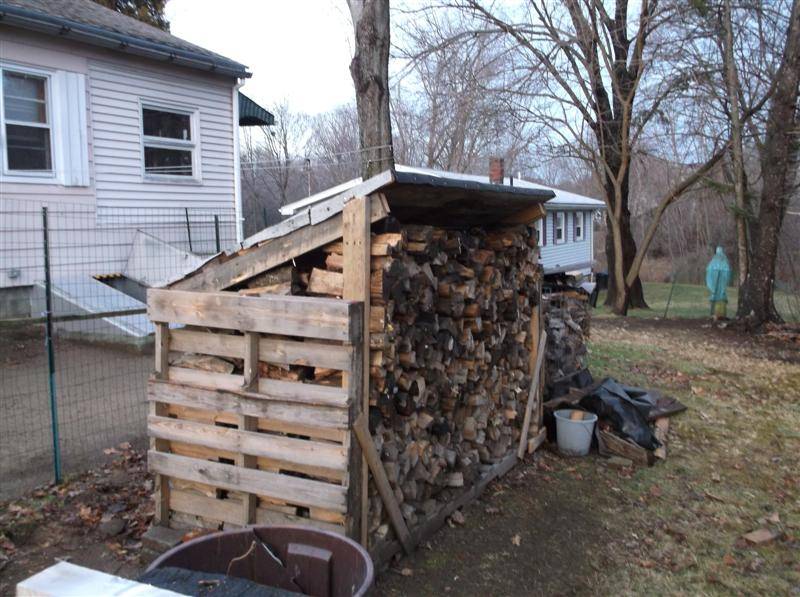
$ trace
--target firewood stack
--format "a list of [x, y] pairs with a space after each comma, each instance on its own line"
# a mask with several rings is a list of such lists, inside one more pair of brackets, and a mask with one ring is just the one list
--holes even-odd
[[[543, 296], [542, 310], [546, 329], [548, 334], [545, 365], [547, 388], [551, 388], [554, 382], [578, 372], [586, 367], [587, 351], [586, 343], [590, 332], [590, 316], [588, 298], [578, 291], [568, 290]], [[546, 390], [546, 395], [551, 396], [550, 392]]]
[[[464, 231], [394, 224], [395, 232], [373, 234], [371, 245], [370, 376], [370, 428], [388, 478], [409, 527], [436, 513], [442, 505], [466, 489], [484, 470], [516, 449], [531, 379], [531, 342], [531, 313], [538, 303], [540, 272], [535, 238], [525, 226], [493, 231], [477, 230]], [[324, 247], [321, 255], [252, 281], [240, 293], [259, 293], [258, 286], [293, 294], [340, 297], [343, 290], [343, 245], [340, 240]], [[374, 543], [392, 533], [382, 501], [371, 485], [369, 520], [370, 540]], [[313, 378], [314, 383], [341, 384], [339, 372], [292, 367], [290, 371], [264, 371], [270, 377]]]
[[[370, 426], [388, 477], [407, 523], [411, 525], [430, 515], [476, 478], [482, 467], [498, 461], [510, 451], [519, 435], [518, 422], [530, 382], [530, 312], [537, 299], [538, 270], [535, 243], [525, 227], [495, 232], [442, 230], [427, 226], [403, 226], [400, 231], [372, 236], [370, 340], [371, 349]], [[342, 243], [334, 243], [325, 248], [325, 267], [311, 270], [307, 291], [312, 294], [336, 295], [341, 286]], [[380, 498], [372, 490], [370, 502], [370, 530], [373, 540], [386, 538], [389, 528]]]

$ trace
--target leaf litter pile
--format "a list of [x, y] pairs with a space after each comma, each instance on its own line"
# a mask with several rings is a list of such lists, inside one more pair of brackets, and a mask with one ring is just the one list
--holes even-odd
[[139, 557], [142, 545], [141, 538], [153, 518], [152, 480], [147, 474], [144, 453], [135, 449], [128, 442], [103, 450], [110, 461], [107, 465], [67, 479], [63, 484], [39, 488], [22, 499], [0, 504], [0, 594], [13, 593], [15, 583], [61, 559], [125, 576], [136, 575], [141, 568]]

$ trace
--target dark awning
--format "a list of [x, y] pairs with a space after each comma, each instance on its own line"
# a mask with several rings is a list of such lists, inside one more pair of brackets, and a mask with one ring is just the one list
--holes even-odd
[[242, 93], [239, 91], [239, 126], [270, 126], [274, 124], [274, 116]]

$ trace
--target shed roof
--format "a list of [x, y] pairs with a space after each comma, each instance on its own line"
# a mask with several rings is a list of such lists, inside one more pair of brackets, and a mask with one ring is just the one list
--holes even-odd
[[[395, 169], [397, 176], [409, 178], [416, 176], [443, 184], [447, 181], [456, 181], [455, 184], [478, 184], [486, 187], [514, 189], [515, 193], [526, 193], [535, 191], [552, 193], [552, 198], [545, 205], [546, 209], [551, 210], [570, 208], [600, 210], [605, 209], [605, 203], [599, 200], [560, 189], [539, 184], [517, 178], [505, 177], [503, 185], [495, 185], [489, 182], [488, 176], [461, 173], [425, 168], [414, 167], [398, 164]], [[310, 206], [353, 188], [362, 183], [361, 177], [348, 181], [292, 203], [288, 204], [280, 209], [281, 215], [290, 216]]]
[[170, 62], [197, 69], [215, 72], [236, 77], [250, 77], [246, 66], [186, 41], [158, 28], [104, 7], [91, 0], [0, 0], [0, 17], [5, 24], [142, 56], [156, 60]]
[[531, 222], [542, 215], [533, 215], [531, 210], [553, 198], [554, 192], [548, 189], [494, 184], [456, 176], [443, 177], [403, 168], [394, 171], [388, 170], [363, 182], [359, 179], [332, 188], [301, 201], [292, 204], [291, 217], [246, 239], [243, 246], [249, 247], [269, 239], [277, 238], [306, 225], [314, 225], [341, 212], [345, 203], [352, 198], [380, 192], [385, 196], [391, 214], [402, 222], [426, 224], [445, 228], [492, 227], [516, 222], [521, 224], [527, 217]]

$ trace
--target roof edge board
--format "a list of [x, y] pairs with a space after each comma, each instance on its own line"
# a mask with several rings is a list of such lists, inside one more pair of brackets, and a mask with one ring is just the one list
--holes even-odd
[[5, 23], [22, 28], [49, 34], [59, 37], [78, 40], [93, 45], [117, 50], [126, 53], [150, 58], [204, 71], [242, 78], [248, 78], [252, 76], [245, 66], [230, 60], [222, 62], [203, 54], [136, 37], [64, 18], [57, 18], [34, 11], [12, 6], [4, 5], [0, 8], [0, 23]]

